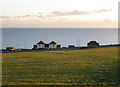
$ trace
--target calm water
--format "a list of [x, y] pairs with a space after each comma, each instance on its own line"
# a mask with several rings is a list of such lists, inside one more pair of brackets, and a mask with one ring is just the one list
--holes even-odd
[[76, 46], [87, 46], [87, 43], [92, 40], [94, 40], [100, 43], [101, 44], [114, 44], [118, 43], [118, 29], [115, 29], [111, 28], [113, 29], [93, 28], [95, 29], [89, 28], [28, 28], [30, 29], [24, 28], [5, 28], [3, 29], [2, 30], [2, 47], [4, 48], [8, 46], [15, 46], [21, 48], [32, 48], [34, 44], [35, 44], [41, 40], [42, 40], [47, 43], [48, 43], [53, 40], [57, 42], [57, 43], [62, 45], [63, 46], [68, 46], [70, 44], [74, 44]]

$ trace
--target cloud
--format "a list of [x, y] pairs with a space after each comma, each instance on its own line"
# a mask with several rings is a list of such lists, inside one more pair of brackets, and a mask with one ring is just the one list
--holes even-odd
[[16, 17], [19, 18], [26, 18], [33, 17], [37, 17], [37, 15], [32, 15], [28, 14], [28, 15], [19, 16], [15, 16], [16, 19]]
[[37, 13], [40, 15], [37, 17], [44, 17], [42, 12]]
[[102, 10], [97, 10], [92, 12], [98, 13], [109, 12], [113, 11], [112, 10], [111, 8], [110, 10], [104, 9], [100, 9]]
[[0, 16], [0, 18], [9, 18], [9, 16]]
[[58, 11], [51, 12], [48, 16], [48, 17], [51, 16], [64, 16], [77, 15], [83, 15], [94, 14], [98, 13], [111, 12], [112, 10], [113, 9], [108, 10], [104, 9], [99, 9], [101, 10], [89, 11], [81, 11], [77, 10], [71, 11], [62, 12]]
[[60, 16], [67, 15], [65, 16], [70, 15], [80, 15], [91, 14], [88, 12], [75, 10], [73, 11], [69, 11], [63, 12], [55, 11], [50, 14], [53, 15]]
[[11, 18], [11, 16], [0, 16], [0, 19], [7, 19]]
[[35, 18], [36, 17], [43, 18], [43, 15], [33, 15], [27, 14], [29, 15], [17, 16], [0, 16], [0, 19], [4, 19], [11, 18], [15, 19], [16, 18], [22, 19], [23, 18]]

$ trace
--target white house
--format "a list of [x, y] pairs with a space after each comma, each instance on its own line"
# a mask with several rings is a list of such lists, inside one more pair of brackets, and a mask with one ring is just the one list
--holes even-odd
[[33, 48], [36, 49], [56, 49], [56, 48], [58, 49], [62, 46], [60, 45], [56, 45], [58, 44], [54, 41], [52, 41], [48, 44], [44, 43], [46, 42], [41, 41], [36, 44], [38, 45], [34, 45]]
[[45, 44], [47, 44], [42, 41], [41, 41], [37, 43], [37, 47], [38, 49], [41, 48], [45, 48]]
[[53, 41], [52, 40], [49, 44], [49, 49], [56, 49], [57, 47], [57, 43]]

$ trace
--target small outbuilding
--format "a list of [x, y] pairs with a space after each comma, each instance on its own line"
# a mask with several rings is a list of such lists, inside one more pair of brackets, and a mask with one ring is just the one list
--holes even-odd
[[89, 47], [94, 48], [99, 47], [99, 43], [98, 43], [95, 41], [91, 41], [86, 45]]
[[33, 49], [37, 49], [37, 45], [35, 45], [34, 44]]
[[60, 49], [61, 47], [61, 45], [57, 45], [57, 48]]
[[75, 46], [73, 45], [68, 45], [68, 48], [75, 48]]

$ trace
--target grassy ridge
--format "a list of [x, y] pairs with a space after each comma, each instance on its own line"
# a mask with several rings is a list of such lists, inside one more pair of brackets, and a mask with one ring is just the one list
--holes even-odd
[[96, 85], [98, 84], [109, 85], [118, 83], [118, 58], [118, 48], [116, 47], [110, 47], [108, 48], [98, 48], [92, 49], [78, 50], [74, 50], [64, 51], [66, 50], [60, 51], [49, 51], [31, 52], [27, 52], [9, 53], [3, 53], [3, 85]]

